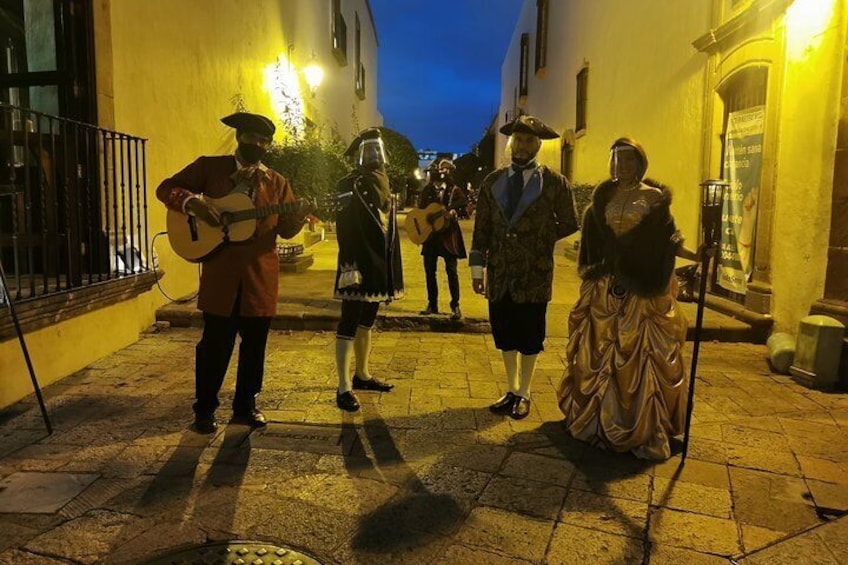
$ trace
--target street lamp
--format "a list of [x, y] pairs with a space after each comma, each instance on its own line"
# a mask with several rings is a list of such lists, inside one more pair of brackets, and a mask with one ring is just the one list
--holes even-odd
[[309, 64], [303, 69], [303, 73], [313, 98], [314, 98], [317, 90], [324, 78], [324, 70], [318, 63], [314, 56]]
[[722, 211], [723, 207], [724, 197], [729, 187], [729, 182], [721, 179], [710, 179], [701, 183], [702, 193], [701, 198], [702, 224], [703, 242], [706, 247], [714, 247], [720, 242], [721, 236]]
[[729, 185], [727, 181], [720, 179], [708, 179], [701, 183], [701, 219], [703, 239], [703, 248], [701, 252], [701, 271], [692, 357], [689, 379], [688, 401], [684, 432], [684, 442], [681, 461], [682, 466], [685, 462], [688, 451], [691, 422], [693, 410], [696, 370], [697, 366], [707, 283], [711, 257], [715, 255], [714, 249], [721, 241], [722, 212], [724, 197]]

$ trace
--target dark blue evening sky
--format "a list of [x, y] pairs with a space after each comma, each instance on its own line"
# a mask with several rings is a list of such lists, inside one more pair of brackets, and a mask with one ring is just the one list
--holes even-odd
[[384, 125], [409, 137], [417, 149], [464, 153], [481, 138], [499, 104], [501, 67], [523, 0], [370, 0], [379, 41], [378, 56], [378, 107], [384, 118]]

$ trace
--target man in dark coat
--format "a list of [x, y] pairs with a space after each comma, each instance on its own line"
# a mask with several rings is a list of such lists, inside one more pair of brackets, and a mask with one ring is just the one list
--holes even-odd
[[486, 177], [479, 190], [472, 246], [469, 258], [474, 291], [488, 298], [490, 319], [495, 344], [502, 353], [508, 381], [508, 392], [489, 408], [495, 413], [508, 414], [515, 419], [525, 418], [530, 412], [530, 389], [537, 357], [543, 349], [547, 303], [551, 300], [554, 261], [553, 252], [556, 241], [576, 231], [578, 226], [571, 192], [566, 178], [535, 161], [543, 140], [558, 138], [557, 134], [536, 117], [524, 115], [501, 128], [501, 133], [510, 136], [511, 166], [497, 170]]
[[450, 306], [452, 319], [457, 320], [461, 319], [459, 278], [457, 272], [457, 260], [467, 258], [463, 236], [458, 220], [458, 213], [466, 207], [467, 199], [463, 191], [454, 184], [452, 174], [456, 167], [448, 159], [441, 159], [434, 162], [430, 169], [430, 183], [422, 190], [417, 207], [423, 209], [434, 202], [444, 206], [448, 214], [445, 228], [438, 232], [433, 232], [427, 241], [423, 244], [421, 254], [424, 258], [424, 264], [427, 288], [428, 304], [422, 315], [438, 314], [438, 285], [436, 271], [439, 256], [443, 258], [451, 297]]
[[[339, 382], [336, 398], [338, 408], [348, 411], [356, 411], [361, 407], [353, 389], [389, 392], [394, 386], [371, 375], [369, 365], [371, 334], [380, 302], [390, 302], [403, 296], [403, 279], [396, 216], [396, 198], [391, 192], [385, 167], [386, 157], [379, 129], [371, 128], [362, 132], [347, 149], [346, 155], [355, 159], [356, 167], [351, 173], [339, 181], [337, 188], [340, 199], [346, 203], [338, 214], [336, 221], [339, 250], [334, 296], [342, 301], [341, 318], [336, 333], [336, 363]], [[355, 355], [356, 370], [351, 379], [350, 362]]]
[[[236, 335], [241, 337], [235, 397], [233, 401], [233, 422], [259, 427], [266, 425], [265, 416], [256, 407], [256, 399], [262, 387], [266, 344], [271, 320], [276, 312], [278, 290], [279, 260], [276, 248], [276, 237], [291, 238], [299, 232], [304, 222], [304, 214], [274, 215], [259, 220], [253, 238], [238, 245], [225, 246], [203, 262], [197, 305], [204, 317], [204, 333], [196, 348], [196, 377], [195, 428], [202, 433], [213, 433], [217, 428], [215, 411], [219, 404], [218, 397], [234, 347]], [[200, 157], [175, 175], [163, 181], [157, 189], [157, 197], [170, 209], [194, 216], [211, 225], [220, 225], [220, 213], [205, 197], [220, 198], [236, 191], [246, 193], [257, 207], [295, 201], [294, 193], [285, 178], [260, 162], [272, 140], [276, 128], [270, 119], [260, 115], [240, 112], [221, 119], [223, 123], [235, 129], [238, 146], [234, 155]]]

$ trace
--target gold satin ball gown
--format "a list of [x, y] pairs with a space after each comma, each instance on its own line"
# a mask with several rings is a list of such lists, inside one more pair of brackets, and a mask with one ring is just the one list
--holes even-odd
[[[688, 386], [687, 374], [682, 353], [688, 324], [677, 306], [677, 284], [673, 275], [664, 294], [646, 298], [616, 287], [611, 274], [596, 280], [586, 280], [582, 283], [578, 300], [569, 317], [569, 340], [566, 354], [567, 366], [559, 389], [559, 402], [569, 433], [574, 437], [600, 447], [620, 452], [630, 451], [639, 458], [663, 460], [670, 456], [669, 438], [681, 434], [684, 428]], [[638, 189], [619, 191], [606, 206], [605, 220], [618, 238], [640, 223], [661, 193], [643, 185]]]

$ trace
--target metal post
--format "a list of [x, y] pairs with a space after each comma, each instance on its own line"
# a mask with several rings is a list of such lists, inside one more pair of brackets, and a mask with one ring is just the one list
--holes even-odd
[[35, 373], [20, 324], [9, 292], [5, 272], [3, 268], [2, 261], [0, 261], [0, 284], [2, 287], [2, 294], [5, 298], [20, 344], [28, 369], [33, 386], [48, 433], [52, 434], [53, 430], [43, 398]]
[[690, 371], [687, 410], [685, 424], [684, 443], [683, 447], [681, 464], [685, 463], [689, 445], [691, 421], [694, 405], [695, 378], [699, 352], [700, 340], [700, 336], [703, 323], [703, 316], [705, 304], [705, 299], [711, 252], [711, 247], [702, 254], [701, 267], [700, 287], [697, 305], [697, 311], [691, 367]]
[[689, 443], [692, 413], [694, 409], [694, 396], [698, 358], [708, 277], [711, 258], [715, 255], [715, 249], [721, 240], [722, 210], [729, 183], [720, 179], [710, 179], [701, 183], [702, 190], [701, 199], [701, 219], [703, 234], [703, 248], [701, 252], [701, 275], [691, 368], [690, 370], [688, 399], [684, 435], [684, 444], [682, 454], [681, 465], [685, 464]]

